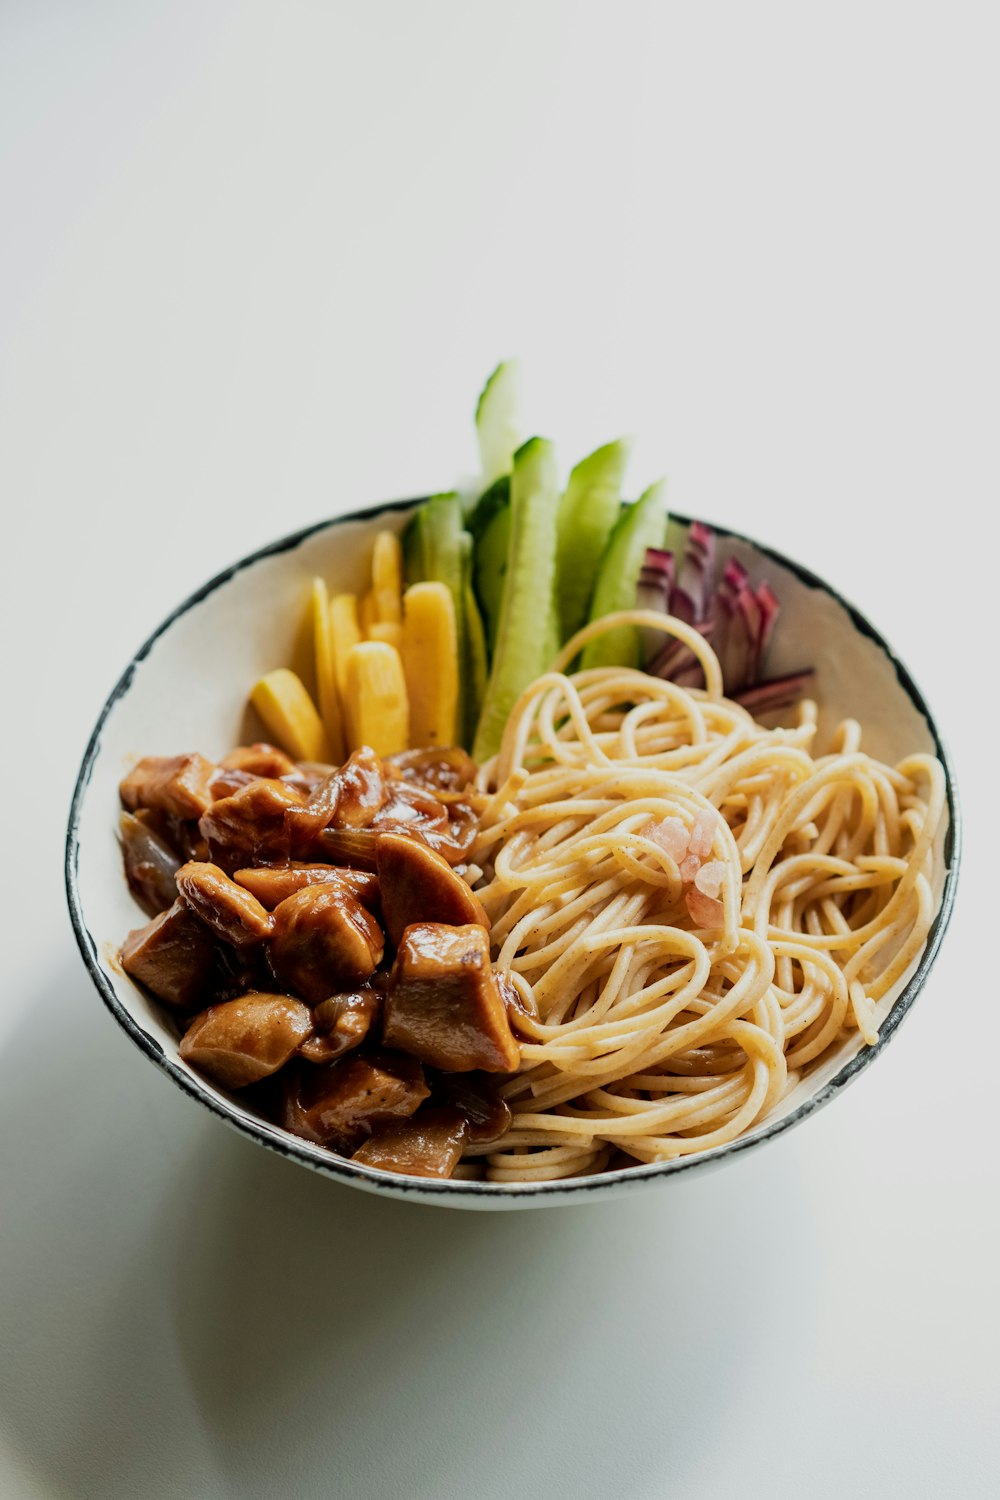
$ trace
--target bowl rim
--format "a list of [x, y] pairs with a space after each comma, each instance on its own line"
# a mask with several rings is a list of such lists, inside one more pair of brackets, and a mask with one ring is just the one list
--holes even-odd
[[[101, 964], [96, 940], [87, 925], [78, 880], [81, 813], [100, 749], [103, 726], [115, 706], [128, 693], [138, 667], [176, 621], [247, 568], [270, 557], [292, 551], [318, 533], [348, 523], [369, 521], [388, 513], [406, 511], [424, 502], [425, 496], [378, 503], [312, 523], [260, 547], [215, 574], [174, 608], [134, 653], [103, 704], [86, 746], [73, 788], [65, 838], [64, 873], [67, 902], [76, 942], [92, 981], [109, 1011], [131, 1040], [189, 1096], [245, 1136], [268, 1149], [345, 1183], [400, 1198], [409, 1196], [441, 1203], [480, 1199], [483, 1208], [511, 1202], [580, 1201], [597, 1194], [642, 1188], [657, 1180], [721, 1164], [768, 1143], [825, 1107], [877, 1059], [900, 1027], [926, 983], [954, 909], [962, 847], [962, 823], [953, 762], [924, 697], [904, 663], [865, 615], [836, 589], [809, 568], [772, 547], [734, 529], [708, 521], [719, 538], [744, 543], [794, 574], [805, 586], [823, 591], [841, 605], [858, 631], [870, 639], [891, 662], [900, 685], [927, 726], [944, 769], [949, 820], [944, 847], [946, 870], [941, 899], [917, 966], [880, 1027], [877, 1043], [858, 1052], [819, 1090], [786, 1115], [708, 1152], [581, 1177], [532, 1183], [501, 1184], [467, 1179], [432, 1179], [384, 1173], [330, 1153], [324, 1154], [267, 1122], [237, 1117], [166, 1054], [159, 1042], [144, 1031], [118, 997]], [[669, 520], [690, 526], [691, 517], [671, 510]]]

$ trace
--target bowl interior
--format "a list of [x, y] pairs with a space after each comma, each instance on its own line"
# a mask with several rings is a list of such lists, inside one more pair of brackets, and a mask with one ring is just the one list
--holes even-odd
[[[794, 1089], [768, 1119], [739, 1141], [696, 1158], [571, 1182], [516, 1187], [396, 1178], [354, 1165], [281, 1131], [190, 1069], [178, 1056], [178, 1036], [156, 1006], [120, 971], [115, 955], [126, 933], [145, 920], [124, 882], [116, 834], [119, 780], [139, 756], [197, 750], [216, 758], [256, 732], [246, 710], [247, 690], [267, 670], [298, 661], [301, 626], [310, 579], [320, 573], [335, 592], [362, 590], [374, 535], [382, 527], [403, 528], [411, 503], [323, 525], [279, 544], [228, 570], [177, 610], [137, 656], [108, 701], [85, 758], [71, 820], [66, 864], [71, 906], [85, 958], [104, 998], [132, 1038], [193, 1095], [256, 1139], [321, 1170], [372, 1190], [471, 1207], [495, 1207], [577, 1200], [581, 1193], [627, 1188], [718, 1159], [784, 1128], [826, 1100], [864, 1064], [866, 1050], [856, 1033]], [[737, 555], [757, 577], [766, 576], [781, 599], [782, 613], [768, 670], [780, 672], [813, 665], [821, 707], [820, 742], [840, 719], [853, 716], [863, 724], [863, 747], [890, 763], [918, 750], [941, 754], [932, 723], [907, 675], [868, 624], [816, 578], [750, 541], [720, 533], [721, 556]], [[950, 826], [939, 831], [934, 898], [938, 918], [924, 953], [878, 1006], [883, 1045], [921, 981], [948, 914], [957, 853], [954, 804]]]

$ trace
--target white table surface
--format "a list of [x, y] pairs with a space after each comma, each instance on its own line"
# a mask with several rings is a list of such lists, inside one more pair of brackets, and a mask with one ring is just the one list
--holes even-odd
[[[5, 1497], [574, 1497], [979, 1497], [998, 1493], [998, 1077], [996, 847], [998, 255], [996, 29], [988, 4], [568, 4], [96, 3], [8, 0], [0, 7], [0, 486], [7, 541], [2, 553], [4, 978], [0, 1000], [0, 1493]], [[474, 465], [471, 407], [487, 370], [508, 353], [521, 355], [531, 424], [556, 437], [566, 461], [624, 430], [636, 433], [635, 483], [668, 471], [675, 508], [746, 529], [823, 571], [888, 634], [923, 686], [955, 754], [969, 828], [959, 907], [931, 982], [892, 1048], [835, 1106], [771, 1146], [718, 1173], [683, 1177], [638, 1203], [477, 1216], [370, 1199], [266, 1154], [184, 1099], [119, 1033], [89, 984], [70, 933], [60, 881], [63, 830], [74, 773], [99, 705], [133, 649], [181, 597], [230, 560], [284, 531], [362, 503], [446, 487]]]

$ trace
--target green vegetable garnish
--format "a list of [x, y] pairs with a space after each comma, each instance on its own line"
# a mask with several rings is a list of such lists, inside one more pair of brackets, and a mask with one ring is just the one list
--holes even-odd
[[[646, 490], [638, 501], [624, 509], [614, 528], [598, 573], [590, 611], [592, 621], [611, 613], [634, 608], [638, 583], [646, 548], [662, 546], [666, 523], [665, 497], [666, 481], [662, 479]], [[607, 631], [586, 647], [582, 654], [582, 668], [590, 668], [611, 665], [639, 666], [640, 646], [638, 631], [629, 627]]]
[[507, 361], [499, 364], [488, 379], [478, 400], [475, 419], [479, 444], [484, 487], [490, 486], [498, 477], [510, 473], [513, 456], [523, 440], [519, 414], [519, 373], [516, 361]]
[[518, 449], [513, 458], [510, 512], [511, 523], [507, 574], [504, 582], [493, 661], [473, 750], [474, 758], [484, 761], [496, 753], [511, 709], [525, 687], [548, 668], [558, 647], [555, 614], [555, 580], [559, 489], [554, 447], [550, 441], [535, 437]]
[[586, 623], [600, 562], [621, 509], [621, 491], [630, 448], [629, 440], [621, 439], [603, 446], [576, 465], [571, 474], [560, 504], [558, 519], [557, 595], [561, 636], [565, 641]]

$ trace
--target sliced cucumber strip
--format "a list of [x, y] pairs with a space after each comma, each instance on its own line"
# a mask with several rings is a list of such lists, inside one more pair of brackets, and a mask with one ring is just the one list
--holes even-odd
[[509, 507], [510, 499], [510, 475], [506, 474], [499, 478], [481, 495], [467, 515], [465, 523], [473, 539], [474, 543], [478, 544], [498, 512]]
[[463, 591], [465, 640], [465, 657], [461, 698], [461, 704], [464, 717], [462, 727], [462, 744], [470, 748], [474, 740], [487, 683], [488, 669], [487, 648], [483, 622], [471, 584], [467, 583]]
[[[611, 535], [598, 574], [590, 610], [591, 622], [612, 613], [635, 607], [638, 581], [647, 547], [662, 547], [666, 525], [665, 495], [667, 483], [662, 479], [646, 490], [638, 501], [624, 509]], [[613, 665], [639, 666], [640, 644], [638, 630], [628, 627], [607, 631], [584, 648], [581, 666], [585, 668]]]
[[477, 595], [482, 609], [487, 640], [491, 653], [495, 648], [504, 586], [508, 569], [509, 542], [511, 530], [511, 510], [509, 505], [495, 513], [492, 521], [476, 547], [474, 581]]
[[523, 441], [519, 412], [519, 371], [516, 361], [506, 361], [499, 364], [488, 379], [479, 397], [475, 417], [484, 485], [488, 487], [499, 477], [510, 472], [514, 453]]
[[453, 492], [432, 497], [421, 509], [422, 522], [424, 577], [446, 583], [454, 596], [457, 620], [461, 618], [461, 597], [463, 577], [463, 562], [468, 544], [461, 539], [465, 536], [461, 505], [458, 495]]
[[631, 446], [628, 440], [622, 439], [603, 446], [576, 465], [571, 474], [560, 504], [558, 524], [557, 596], [561, 639], [566, 640], [586, 622], [601, 559], [620, 513], [622, 485]]
[[511, 528], [508, 552], [508, 570], [503, 590], [492, 668], [488, 682], [473, 751], [476, 760], [487, 760], [497, 751], [510, 712], [523, 689], [549, 666], [556, 649], [554, 596], [559, 488], [554, 446], [547, 440], [534, 437], [514, 454], [511, 485]]

